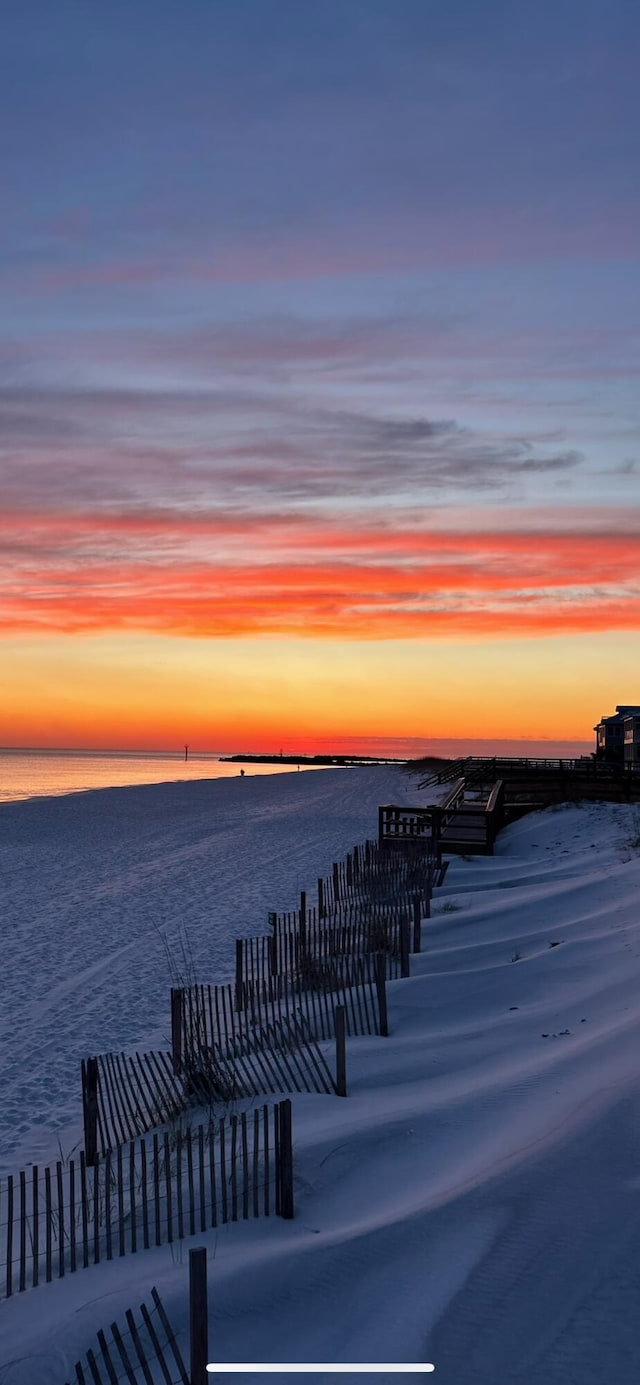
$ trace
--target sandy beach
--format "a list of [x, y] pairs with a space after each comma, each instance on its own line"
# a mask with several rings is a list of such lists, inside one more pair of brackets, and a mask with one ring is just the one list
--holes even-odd
[[[230, 1224], [195, 1239], [208, 1247], [212, 1339], [217, 1360], [432, 1361], [445, 1385], [568, 1385], [607, 1381], [635, 1385], [640, 1342], [634, 1307], [640, 1285], [636, 1248], [640, 1224], [638, 1069], [640, 950], [637, 915], [640, 863], [637, 810], [621, 805], [587, 804], [532, 814], [501, 833], [494, 858], [453, 860], [422, 930], [422, 953], [411, 958], [411, 978], [389, 984], [391, 1037], [349, 1040], [349, 1098], [303, 1095], [294, 1097], [295, 1220]], [[84, 1053], [167, 1041], [168, 952], [178, 959], [184, 938], [198, 980], [230, 976], [233, 937], [263, 931], [268, 909], [285, 909], [355, 843], [375, 834], [378, 803], [427, 801], [397, 769], [376, 768], [107, 791], [0, 808], [3, 939], [1, 1154], [5, 1172], [51, 1157], [79, 1136], [79, 1059]], [[0, 1379], [2, 1385], [61, 1384], [98, 1329], [158, 1285], [175, 1327], [186, 1343], [187, 1242], [92, 1268], [0, 1304]]]
[[58, 1138], [66, 1153], [77, 1140], [80, 1111], [80, 1058], [94, 1053], [168, 1043], [168, 992], [179, 977], [215, 982], [232, 976], [235, 938], [267, 931], [267, 911], [296, 907], [301, 889], [315, 889], [316, 879], [357, 842], [376, 835], [378, 802], [410, 801], [416, 790], [397, 768], [362, 768], [282, 775], [250, 776], [95, 791], [0, 806], [1, 905], [4, 955], [0, 988], [0, 1040], [2, 1055], [2, 1100], [0, 1104], [0, 1174], [58, 1153]]

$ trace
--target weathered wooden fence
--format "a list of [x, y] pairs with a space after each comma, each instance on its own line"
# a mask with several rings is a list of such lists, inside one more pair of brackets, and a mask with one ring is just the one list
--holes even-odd
[[154, 1128], [176, 1120], [185, 1109], [183, 1084], [175, 1072], [169, 1050], [133, 1054], [108, 1054], [82, 1060], [81, 1075], [86, 1158], [92, 1165], [97, 1151], [104, 1153]]
[[347, 1034], [386, 1034], [386, 973], [408, 975], [410, 938], [407, 915], [398, 919], [396, 931], [369, 935], [379, 943], [386, 941], [386, 950], [354, 957], [337, 952], [301, 962], [294, 972], [254, 981], [216, 986], [203, 984], [171, 990], [172, 1051], [132, 1055], [104, 1055], [82, 1061], [82, 1079], [85, 1157], [89, 1167], [98, 1157], [158, 1126], [174, 1121], [190, 1106], [224, 1104], [248, 1097], [287, 1091], [333, 1093], [336, 1089], [334, 1072], [318, 1044], [336, 1037], [335, 1008], [343, 1007]]
[[432, 885], [438, 868], [434, 855], [423, 849], [407, 856], [385, 850], [378, 842], [368, 841], [334, 865], [330, 876], [318, 880], [318, 904], [310, 907], [303, 892], [298, 910], [269, 915], [270, 933], [236, 941], [236, 984], [220, 986], [193, 986], [172, 991], [172, 1050], [131, 1055], [109, 1054], [85, 1060], [82, 1069], [86, 1161], [171, 1120], [197, 1099], [207, 1103], [282, 1091], [335, 1092], [335, 1078], [318, 1043], [335, 1037], [335, 1009], [342, 1007], [347, 1035], [386, 1033], [380, 1017], [387, 998], [381, 998], [380, 957], [388, 978], [409, 975], [409, 953], [420, 949], [420, 918], [429, 914]]
[[102, 1055], [82, 1061], [82, 1084], [86, 1165], [92, 1167], [97, 1157], [177, 1118], [189, 1105], [224, 1103], [251, 1096], [286, 1091], [336, 1092], [336, 1078], [319, 1044], [336, 1036], [335, 1011], [341, 1010], [341, 1030], [350, 1035], [387, 1034], [385, 979], [409, 975], [409, 952], [420, 950], [420, 920], [430, 913], [431, 891], [440, 866], [428, 843], [407, 854], [387, 850], [383, 842], [367, 841], [333, 866], [330, 876], [317, 879], [318, 904], [310, 907], [303, 891], [296, 911], [269, 914], [270, 934], [236, 941], [236, 983], [222, 986], [199, 985], [173, 989], [171, 1000], [172, 1051]]
[[421, 918], [429, 915], [432, 885], [438, 866], [432, 852], [420, 850], [404, 857], [387, 851], [377, 842], [367, 842], [334, 866], [330, 877], [318, 880], [318, 906], [308, 907], [306, 893], [301, 893], [299, 910], [269, 914], [270, 934], [236, 941], [236, 983], [224, 986], [196, 985], [172, 991], [172, 1042], [174, 1071], [189, 1074], [193, 1069], [210, 1090], [231, 1095], [283, 1090], [336, 1091], [338, 1086], [317, 1043], [336, 1037], [336, 1011], [341, 1014], [341, 1034], [388, 1034], [385, 978], [409, 975], [410, 951], [419, 951]]
[[439, 862], [430, 842], [420, 843], [413, 852], [400, 855], [382, 841], [368, 841], [347, 855], [344, 861], [334, 863], [331, 875], [317, 880], [319, 918], [328, 918], [340, 905], [351, 903], [365, 906], [377, 902], [389, 903], [403, 895], [430, 888]]
[[36, 1166], [0, 1182], [0, 1295], [5, 1297], [92, 1265], [187, 1237], [224, 1223], [271, 1214], [292, 1215], [292, 1181], [291, 1106], [287, 1101], [204, 1122], [195, 1127], [181, 1126], [118, 1146], [89, 1166], [83, 1150], [77, 1159], [42, 1169]]
[[[262, 1008], [256, 1000], [250, 1009], [233, 1015], [233, 987], [195, 986], [173, 993], [172, 1018], [176, 1026], [176, 997], [181, 1006], [178, 1030], [174, 1029], [174, 1058], [184, 1077], [186, 1091], [193, 1101], [235, 1100], [240, 1097], [282, 1091], [329, 1093], [335, 1090], [333, 1074], [312, 1030], [301, 1016], [266, 1004]], [[221, 1028], [228, 1018], [230, 1025], [229, 1039], [225, 1041]]]
[[111, 1385], [124, 1379], [130, 1384], [163, 1382], [163, 1385], [192, 1385], [178, 1343], [159, 1295], [155, 1286], [151, 1291], [152, 1306], [140, 1305], [137, 1314], [129, 1309], [125, 1314], [124, 1323], [113, 1322], [109, 1329], [98, 1331], [95, 1348], [89, 1348], [83, 1361], [76, 1362], [72, 1380], [66, 1385]]
[[[409, 975], [409, 953], [420, 949], [420, 919], [430, 913], [431, 890], [440, 865], [432, 852], [423, 848], [403, 855], [367, 841], [318, 882], [318, 905], [308, 909], [304, 892], [295, 912], [270, 915], [271, 933], [237, 943], [235, 985], [174, 988], [171, 1008], [172, 1050], [131, 1054], [108, 1054], [82, 1060], [85, 1149], [74, 1159], [43, 1168], [35, 1166], [0, 1181], [0, 1298], [95, 1264], [195, 1234], [221, 1223], [264, 1214], [294, 1215], [290, 1101], [183, 1127], [181, 1117], [188, 1106], [219, 1104], [267, 1092], [308, 1091], [346, 1093], [345, 1034], [388, 1034], [386, 978]], [[335, 1076], [319, 1044], [336, 1039]]]
[[317, 909], [301, 908], [297, 915], [284, 920], [272, 915], [271, 934], [236, 940], [236, 1008], [244, 1009], [246, 989], [253, 983], [260, 987], [282, 977], [292, 989], [325, 989], [332, 976], [338, 974], [335, 965], [339, 960], [364, 959], [381, 950], [385, 955], [388, 978], [394, 978], [401, 974], [402, 927], [412, 913], [413, 901], [407, 894], [398, 894], [391, 902], [362, 904], [351, 903], [335, 906], [330, 915], [321, 918]]
[[[326, 920], [339, 908], [346, 905], [365, 906], [380, 902], [388, 903], [402, 895], [429, 890], [437, 874], [438, 863], [431, 849], [430, 841], [417, 843], [415, 851], [400, 855], [378, 841], [368, 841], [348, 853], [344, 861], [334, 863], [331, 874], [317, 879], [317, 911], [319, 919]], [[302, 917], [312, 918], [315, 906], [310, 907], [306, 892], [302, 892], [300, 909], [269, 914], [269, 924], [277, 930], [287, 931], [296, 928]]]
[[[269, 1052], [293, 1055], [293, 1050], [308, 1051], [306, 1062], [318, 1054], [325, 1070], [326, 1064], [316, 1042], [335, 1038], [335, 1008], [344, 1008], [348, 1035], [380, 1033], [381, 992], [386, 984], [386, 953], [370, 954], [360, 957], [340, 956], [310, 959], [308, 970], [242, 984], [242, 1009], [237, 1009], [237, 987], [199, 985], [172, 992], [174, 1060], [177, 1069], [190, 1060], [188, 1055], [200, 1052], [220, 1056], [226, 1074], [240, 1058], [268, 1059]], [[406, 958], [408, 972], [409, 934], [408, 923], [404, 927], [401, 960]], [[282, 1034], [292, 1035], [292, 1044], [278, 1044]], [[265, 1080], [265, 1071], [257, 1070], [255, 1078]], [[280, 1071], [275, 1080], [292, 1080]]]
[[109, 1330], [97, 1332], [97, 1349], [89, 1349], [83, 1362], [76, 1363], [72, 1385], [112, 1385], [125, 1378], [132, 1385], [199, 1385], [204, 1385], [209, 1359], [208, 1293], [207, 1278], [207, 1248], [200, 1246], [189, 1250], [189, 1303], [188, 1307], [189, 1369], [186, 1368], [177, 1337], [170, 1324], [163, 1304], [155, 1286], [151, 1291], [153, 1307], [141, 1304], [138, 1317], [130, 1310], [124, 1314], [126, 1325], [113, 1322]]

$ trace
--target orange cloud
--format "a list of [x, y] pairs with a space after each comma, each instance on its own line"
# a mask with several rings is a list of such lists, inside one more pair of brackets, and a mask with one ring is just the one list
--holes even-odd
[[636, 533], [597, 532], [428, 530], [417, 525], [391, 528], [382, 522], [354, 525], [300, 516], [183, 515], [162, 510], [138, 513], [29, 516], [23, 512], [7, 516], [4, 541], [12, 566], [12, 578], [0, 596], [0, 628], [10, 632], [31, 629], [64, 631], [141, 630], [200, 636], [270, 633], [357, 639], [532, 634], [635, 629], [640, 626], [639, 539]]

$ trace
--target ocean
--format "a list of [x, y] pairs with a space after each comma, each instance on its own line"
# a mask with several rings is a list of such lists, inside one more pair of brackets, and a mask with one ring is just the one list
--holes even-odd
[[[56, 796], [84, 790], [211, 778], [238, 777], [241, 768], [240, 764], [224, 762], [220, 757], [231, 752], [217, 751], [202, 753], [190, 752], [186, 763], [183, 753], [137, 751], [0, 748], [0, 802], [47, 796]], [[331, 744], [314, 745], [314, 753], [351, 753], [412, 758], [431, 755], [452, 758], [467, 755], [492, 756], [569, 757], [587, 754], [593, 749], [592, 742], [565, 741], [380, 738], [338, 738]], [[297, 772], [297, 764], [249, 764], [242, 767], [246, 775], [258, 775]], [[284, 753], [295, 753], [295, 749], [287, 746]], [[302, 765], [302, 769], [316, 768]]]
[[[241, 767], [238, 763], [224, 763], [219, 757], [227, 752], [191, 754], [186, 762], [183, 754], [176, 753], [91, 750], [35, 750], [0, 748], [0, 802], [21, 800], [33, 797], [54, 796], [93, 789], [239, 776]], [[247, 776], [297, 771], [297, 765], [266, 765], [248, 764], [242, 767]]]

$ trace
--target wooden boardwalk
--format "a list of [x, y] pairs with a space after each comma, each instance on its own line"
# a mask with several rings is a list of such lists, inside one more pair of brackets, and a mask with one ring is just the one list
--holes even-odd
[[591, 759], [530, 759], [469, 757], [446, 766], [436, 777], [422, 782], [420, 788], [435, 783], [452, 784], [446, 796], [438, 805], [416, 808], [382, 805], [379, 810], [379, 842], [382, 847], [409, 847], [418, 842], [439, 856], [443, 853], [482, 855], [492, 854], [497, 834], [504, 825], [528, 813], [560, 802], [595, 801], [640, 802], [640, 775], [620, 766]]
[[428, 841], [439, 858], [445, 853], [492, 854], [496, 835], [504, 821], [504, 787], [501, 780], [480, 790], [476, 785], [471, 789], [462, 781], [457, 783], [443, 804], [422, 808], [406, 808], [395, 805], [383, 805], [379, 810], [379, 831], [381, 844], [403, 848], [411, 847], [412, 840]]

